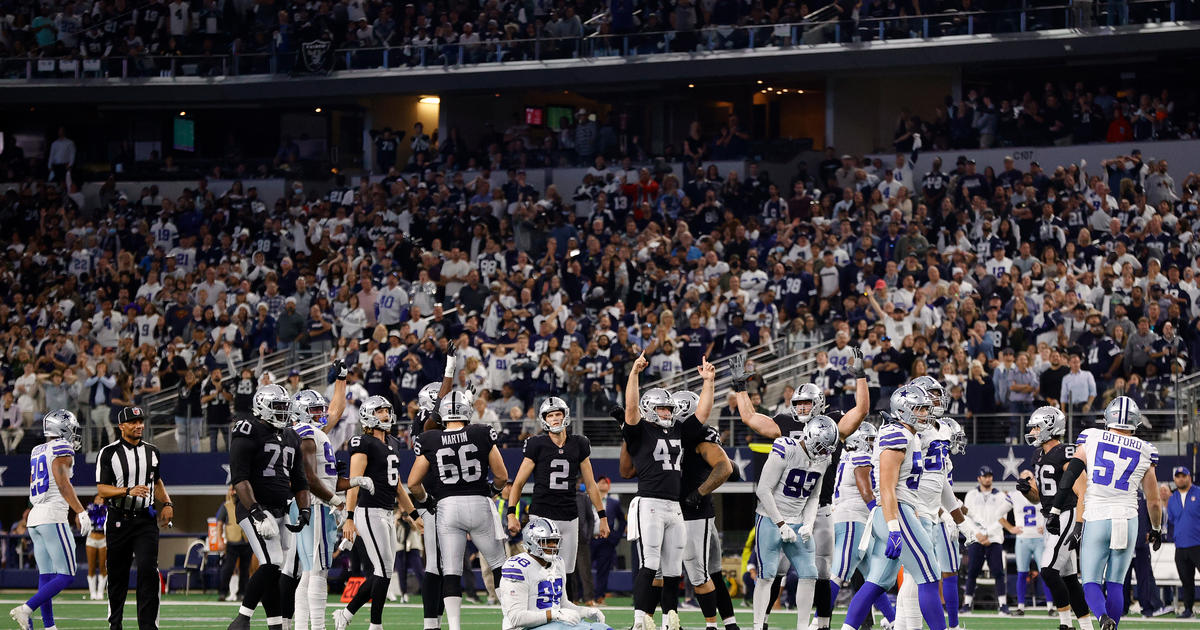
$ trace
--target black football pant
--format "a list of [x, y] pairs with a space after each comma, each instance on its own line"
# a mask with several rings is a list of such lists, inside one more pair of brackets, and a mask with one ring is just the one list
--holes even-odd
[[111, 630], [121, 630], [123, 626], [123, 613], [126, 600], [131, 569], [135, 556], [137, 564], [137, 588], [136, 592], [138, 628], [142, 630], [156, 630], [160, 599], [158, 564], [159, 531], [155, 519], [146, 511], [134, 516], [119, 515], [110, 509], [106, 525], [109, 613], [109, 625]]

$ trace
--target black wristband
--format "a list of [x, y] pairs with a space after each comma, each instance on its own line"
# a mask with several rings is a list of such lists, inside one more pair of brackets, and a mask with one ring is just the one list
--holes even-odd
[[600, 518], [606, 518], [606, 510], [602, 508], [597, 511], [597, 516]]
[[517, 507], [511, 505], [506, 508], [505, 514], [508, 515], [514, 515], [515, 517]]
[[413, 509], [414, 510], [410, 511], [408, 515], [411, 520], [416, 521], [420, 516], [417, 510]]
[[346, 520], [353, 521], [354, 519], [354, 513], [351, 511], [346, 511], [346, 517], [345, 515]]
[[124, 496], [128, 497], [129, 496], [130, 496], [131, 487], [126, 487], [124, 491]]

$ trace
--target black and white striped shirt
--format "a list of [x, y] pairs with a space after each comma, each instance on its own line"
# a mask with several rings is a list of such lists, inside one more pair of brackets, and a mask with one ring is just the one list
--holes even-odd
[[160, 454], [156, 447], [143, 441], [135, 446], [123, 439], [118, 440], [102, 448], [98, 455], [96, 465], [97, 483], [126, 488], [142, 485], [149, 487], [151, 491], [150, 497], [121, 496], [106, 498], [106, 502], [109, 507], [127, 510], [139, 510], [148, 508], [152, 504], [155, 483], [160, 479]]

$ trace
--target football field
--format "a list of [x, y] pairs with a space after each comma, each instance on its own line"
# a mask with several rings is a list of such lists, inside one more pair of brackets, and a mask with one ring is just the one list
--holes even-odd
[[[214, 594], [185, 596], [172, 594], [164, 597], [160, 615], [160, 629], [224, 630], [237, 611], [237, 603], [219, 602]], [[54, 609], [57, 626], [60, 630], [102, 630], [107, 628], [105, 603], [85, 600], [81, 592], [71, 592], [55, 600]], [[962, 625], [969, 630], [1057, 630], [1057, 620], [1046, 615], [1044, 609], [1028, 610], [1025, 617], [999, 617], [994, 612], [962, 615]], [[397, 630], [418, 629], [422, 627], [422, 608], [418, 597], [406, 604], [389, 602], [385, 610], [384, 627]], [[465, 630], [500, 630], [501, 614], [498, 607], [481, 604], [463, 604], [463, 621]], [[1200, 621], [1176, 620], [1172, 615], [1148, 620], [1135, 614], [1122, 621], [1120, 628], [1131, 630], [1166, 630], [1173, 627], [1200, 627]], [[604, 608], [607, 624], [618, 630], [624, 630], [632, 625], [633, 616], [629, 598], [610, 598]], [[773, 629], [790, 630], [796, 626], [796, 614], [780, 609], [771, 615], [770, 625]], [[682, 627], [702, 630], [705, 624], [699, 610], [681, 610]], [[7, 591], [0, 594], [0, 603], [6, 611], [24, 601], [30, 592]], [[136, 628], [136, 611], [131, 598], [125, 609], [124, 628]], [[368, 625], [369, 605], [359, 611], [350, 627], [365, 630]], [[737, 614], [740, 628], [750, 630], [751, 611], [738, 607]], [[341, 604], [331, 596], [326, 628], [333, 629], [332, 608]], [[266, 628], [261, 608], [251, 624], [255, 628]], [[838, 628], [844, 609], [835, 614], [833, 628]], [[4, 614], [0, 627], [16, 627]], [[41, 628], [40, 614], [35, 613], [34, 629]]]

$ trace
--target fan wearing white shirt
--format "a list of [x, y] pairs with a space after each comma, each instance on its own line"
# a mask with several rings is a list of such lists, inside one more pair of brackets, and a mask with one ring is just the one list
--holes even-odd
[[154, 246], [157, 248], [161, 247], [164, 252], [172, 251], [179, 239], [179, 233], [177, 228], [173, 222], [169, 219], [169, 214], [164, 213], [162, 217], [150, 226], [150, 232], [154, 239]]
[[1003, 274], [1010, 273], [1014, 263], [1005, 254], [1006, 247], [1000, 243], [992, 247], [992, 258], [987, 261], [985, 265], [988, 274], [997, 277]]
[[398, 271], [388, 275], [387, 286], [378, 292], [375, 302], [376, 314], [376, 319], [379, 324], [390, 327], [399, 324], [402, 309], [409, 305], [409, 297], [406, 291], [398, 285]]

